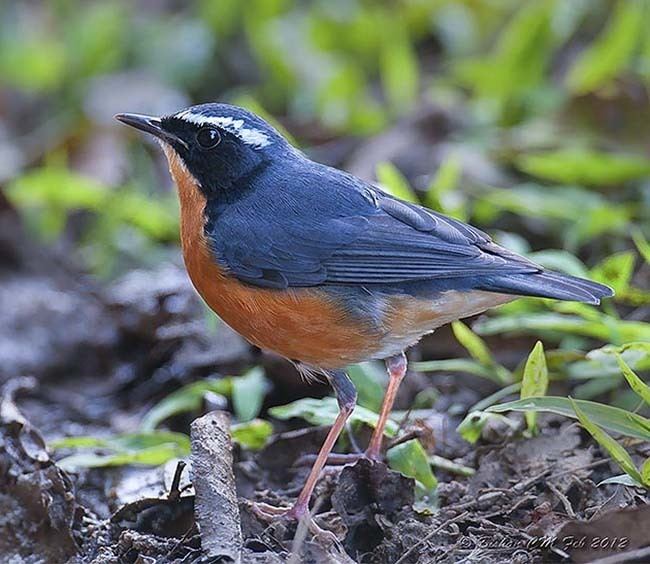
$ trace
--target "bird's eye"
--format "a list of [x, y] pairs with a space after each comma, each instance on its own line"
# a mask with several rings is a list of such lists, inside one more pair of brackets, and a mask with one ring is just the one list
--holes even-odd
[[219, 132], [216, 128], [212, 127], [202, 127], [197, 133], [196, 138], [197, 142], [201, 148], [206, 149], [211, 149], [218, 145], [221, 140], [221, 137]]

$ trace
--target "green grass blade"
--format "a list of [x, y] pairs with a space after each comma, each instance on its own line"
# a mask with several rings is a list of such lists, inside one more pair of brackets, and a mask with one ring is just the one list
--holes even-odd
[[392, 195], [398, 198], [414, 203], [418, 203], [418, 198], [408, 181], [395, 165], [389, 162], [384, 162], [377, 165], [376, 174], [379, 182], [384, 189]]
[[623, 375], [634, 392], [641, 397], [646, 404], [650, 404], [650, 387], [638, 377], [625, 361], [620, 354], [616, 353], [616, 359]]
[[180, 458], [188, 455], [190, 451], [190, 440], [188, 436], [180, 433], [157, 431], [158, 432], [130, 433], [101, 438], [87, 436], [71, 437], [60, 439], [49, 444], [50, 448], [57, 449], [65, 448], [100, 449], [104, 452], [81, 452], [73, 454], [58, 461], [58, 465], [67, 470], [73, 471], [80, 468], [118, 466], [132, 464], [154, 466], [162, 464], [173, 458]]
[[232, 397], [233, 407], [238, 420], [241, 422], [249, 421], [255, 418], [261, 410], [264, 398], [269, 387], [263, 368], [259, 367], [255, 367], [238, 377], [232, 378]]
[[650, 264], [650, 243], [645, 237], [643, 233], [640, 228], [634, 228], [632, 232], [632, 237], [635, 244], [639, 252], [643, 258], [646, 263]]
[[186, 385], [164, 398], [150, 410], [144, 417], [141, 424], [142, 431], [152, 431], [164, 420], [174, 415], [200, 409], [205, 394], [209, 392], [221, 395], [230, 396], [232, 392], [232, 383], [230, 378], [217, 379], [213, 378], [203, 380]]
[[473, 328], [481, 335], [492, 335], [506, 333], [537, 333], [552, 334], [557, 339], [559, 334], [581, 335], [598, 339], [604, 341], [612, 341], [616, 344], [633, 341], [650, 341], [650, 324], [639, 321], [621, 320], [602, 314], [598, 320], [590, 320], [574, 315], [566, 315], [559, 313], [551, 312], [547, 313], [525, 314], [493, 317], [476, 323]]
[[[574, 400], [574, 402], [595, 424], [608, 430], [623, 435], [638, 438], [645, 441], [650, 441], [650, 420], [640, 415], [615, 407], [585, 400]], [[496, 405], [489, 407], [485, 412], [500, 413], [511, 411], [524, 412], [528, 410], [534, 410], [540, 412], [550, 412], [569, 417], [576, 418], [575, 412], [570, 401], [565, 397], [547, 396], [545, 397], [534, 397]]]
[[384, 367], [375, 362], [368, 362], [348, 367], [348, 375], [353, 382], [357, 390], [358, 398], [358, 404], [374, 411], [379, 411], [383, 399], [387, 377]]
[[642, 483], [643, 479], [636, 467], [631, 457], [623, 447], [597, 425], [593, 423], [572, 398], [569, 399], [578, 419], [583, 427], [587, 430], [601, 447], [609, 454], [625, 473], [637, 482]]
[[456, 321], [452, 323], [452, 328], [454, 335], [459, 342], [479, 364], [489, 369], [497, 378], [500, 383], [504, 384], [512, 382], [512, 374], [505, 368], [497, 363], [484, 340], [482, 339], [461, 321]]
[[233, 442], [251, 450], [258, 450], [265, 446], [266, 442], [273, 432], [273, 427], [271, 423], [265, 420], [256, 419], [240, 423], [232, 424], [230, 430]]
[[[530, 397], [545, 396], [548, 386], [548, 372], [543, 345], [539, 340], [535, 345], [529, 356], [525, 365], [520, 396], [522, 400]], [[525, 414], [528, 430], [531, 434], [536, 432], [536, 411], [527, 411]]]
[[[313, 425], [332, 425], [339, 411], [337, 400], [333, 396], [320, 399], [310, 398], [304, 398], [282, 406], [277, 406], [269, 409], [269, 414], [278, 419], [285, 420], [293, 418], [301, 418]], [[350, 417], [349, 422], [366, 424], [374, 428], [378, 420], [378, 414], [361, 406], [357, 406]], [[394, 436], [398, 429], [398, 425], [393, 421], [389, 419], [385, 429], [385, 435], [390, 437]]]
[[462, 372], [488, 379], [499, 384], [503, 384], [501, 378], [495, 374], [493, 370], [481, 364], [474, 360], [463, 358], [456, 359], [436, 360], [430, 361], [416, 362], [411, 364], [412, 368], [417, 371], [428, 372], [438, 371], [445, 372]]
[[649, 458], [644, 461], [644, 462], [641, 468], [641, 472], [642, 482], [647, 485], [650, 485], [650, 458]]
[[388, 462], [390, 467], [408, 477], [413, 478], [423, 485], [426, 490], [431, 490], [435, 488], [437, 484], [437, 479], [433, 473], [426, 453], [419, 440], [415, 439], [410, 440], [390, 448], [387, 453]]
[[610, 484], [614, 484], [627, 486], [634, 487], [644, 487], [643, 485], [635, 480], [627, 474], [622, 474], [620, 475], [616, 475], [601, 481], [596, 485], [598, 486]]

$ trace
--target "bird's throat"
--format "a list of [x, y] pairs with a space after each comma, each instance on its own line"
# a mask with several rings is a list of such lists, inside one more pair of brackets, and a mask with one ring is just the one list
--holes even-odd
[[206, 199], [200, 188], [199, 183], [189, 171], [182, 159], [172, 147], [163, 142], [162, 146], [168, 161], [170, 173], [176, 185], [180, 204], [180, 236], [184, 254], [194, 247], [204, 244], [205, 238], [204, 232]]

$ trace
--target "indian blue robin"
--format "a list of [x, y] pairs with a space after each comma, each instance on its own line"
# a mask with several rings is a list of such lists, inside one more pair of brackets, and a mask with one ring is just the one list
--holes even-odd
[[394, 197], [355, 176], [310, 160], [263, 119], [239, 107], [210, 102], [160, 117], [131, 114], [116, 115], [119, 121], [157, 137], [165, 153], [180, 197], [182, 249], [186, 268], [198, 293], [224, 321], [254, 345], [280, 354], [306, 372], [322, 374], [331, 382], [341, 409], [316, 459], [303, 489], [292, 508], [279, 508], [257, 503], [256, 512], [265, 517], [307, 518], [312, 529], [319, 530], [309, 516], [309, 501], [320, 472], [356, 403], [356, 391], [344, 367], [372, 359], [385, 359], [389, 380], [379, 418], [365, 455], [372, 460], [380, 457], [384, 429], [399, 386], [408, 368], [404, 351], [438, 327], [526, 295], [596, 304], [614, 292], [601, 284], [546, 269], [494, 243], [487, 234], [460, 221]]

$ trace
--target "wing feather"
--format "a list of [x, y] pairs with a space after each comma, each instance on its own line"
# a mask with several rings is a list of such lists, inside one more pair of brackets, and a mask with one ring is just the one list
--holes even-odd
[[263, 207], [258, 200], [228, 206], [218, 221], [210, 222], [209, 238], [213, 244], [215, 255], [233, 275], [250, 284], [271, 288], [306, 287], [327, 284], [363, 285], [384, 283], [397, 284], [405, 282], [484, 275], [501, 275], [540, 272], [539, 266], [493, 243], [485, 233], [460, 221], [394, 198], [378, 189], [339, 171], [317, 169], [309, 178], [294, 177], [294, 198], [279, 198], [270, 191]]

